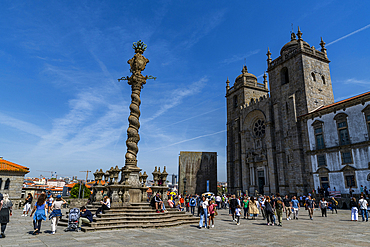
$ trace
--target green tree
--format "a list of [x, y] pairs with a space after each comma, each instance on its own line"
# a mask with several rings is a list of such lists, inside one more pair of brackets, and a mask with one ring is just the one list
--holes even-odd
[[[80, 186], [80, 184], [78, 183], [74, 185], [70, 192], [71, 199], [72, 198], [78, 198], [79, 194]], [[80, 197], [81, 199], [84, 193], [84, 198], [89, 198], [89, 197], [91, 193], [90, 191], [85, 185], [81, 184], [81, 188]]]

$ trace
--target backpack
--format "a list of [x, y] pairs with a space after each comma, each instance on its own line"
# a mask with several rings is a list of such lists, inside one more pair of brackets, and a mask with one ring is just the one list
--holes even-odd
[[281, 198], [279, 197], [277, 198], [276, 199], [276, 203], [275, 208], [279, 210], [283, 208], [283, 203]]
[[190, 202], [192, 205], [195, 204], [195, 199], [193, 197]]

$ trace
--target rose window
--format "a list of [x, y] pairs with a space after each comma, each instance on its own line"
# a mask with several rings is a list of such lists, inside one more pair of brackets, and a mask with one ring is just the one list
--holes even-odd
[[255, 122], [253, 127], [253, 131], [256, 137], [258, 138], [262, 137], [265, 133], [265, 129], [266, 129], [264, 120], [263, 120], [260, 119]]

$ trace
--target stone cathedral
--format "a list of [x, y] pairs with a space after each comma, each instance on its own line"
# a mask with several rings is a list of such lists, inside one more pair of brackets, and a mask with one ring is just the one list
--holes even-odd
[[321, 49], [317, 50], [302, 39], [302, 32], [298, 29], [297, 34], [291, 32], [291, 40], [283, 46], [278, 57], [273, 60], [269, 48], [267, 54], [267, 71], [269, 80], [270, 92], [268, 88], [267, 75], [263, 76], [263, 83], [259, 83], [256, 76], [248, 72], [247, 67], [243, 66], [242, 73], [235, 80], [234, 85], [230, 86], [229, 79], [226, 83], [227, 115], [227, 177], [228, 189], [230, 193], [247, 193], [253, 196], [257, 193], [264, 194], [278, 193], [285, 194], [302, 194], [313, 190], [312, 173], [309, 160], [305, 153], [308, 144], [305, 124], [298, 118], [323, 106], [334, 103], [334, 99], [330, 74], [329, 65], [325, 44], [321, 38]]

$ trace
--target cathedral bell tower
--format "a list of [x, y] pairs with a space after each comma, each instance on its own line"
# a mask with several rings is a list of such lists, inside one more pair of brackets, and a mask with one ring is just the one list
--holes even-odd
[[277, 175], [276, 182], [278, 189], [280, 193], [300, 194], [305, 193], [309, 190], [310, 183], [309, 170], [304, 159], [303, 146], [303, 128], [298, 119], [299, 116], [306, 114], [323, 106], [334, 103], [334, 99], [329, 67], [329, 62], [326, 51], [325, 44], [321, 38], [321, 50], [317, 50], [302, 39], [302, 33], [299, 28], [297, 34], [291, 32], [291, 40], [283, 46], [280, 52], [280, 56], [272, 61], [270, 50], [268, 50], [267, 57], [267, 62], [270, 87], [270, 94], [274, 119], [276, 164], [276, 171]]
[[295, 117], [308, 113], [322, 106], [334, 103], [334, 99], [329, 67], [329, 62], [326, 51], [325, 44], [321, 37], [321, 50], [316, 50], [314, 46], [310, 47], [310, 45], [302, 39], [302, 33], [298, 26], [297, 39], [295, 33], [291, 32], [291, 41], [284, 45], [280, 52], [280, 56], [274, 60], [271, 59], [271, 54], [269, 50], [267, 54], [268, 58], [267, 61], [270, 86], [271, 96], [273, 102], [280, 105], [284, 105]]
[[242, 142], [241, 134], [242, 128], [242, 121], [241, 117], [243, 109], [250, 103], [253, 98], [254, 101], [262, 97], [266, 97], [269, 91], [265, 74], [263, 83], [259, 83], [256, 76], [248, 72], [247, 66], [243, 66], [242, 73], [235, 80], [234, 86], [230, 87], [230, 82], [228, 78], [226, 82], [227, 120], [227, 165], [228, 173], [227, 171], [228, 190], [232, 193], [239, 193], [243, 191], [242, 180], [242, 152], [241, 148]]

